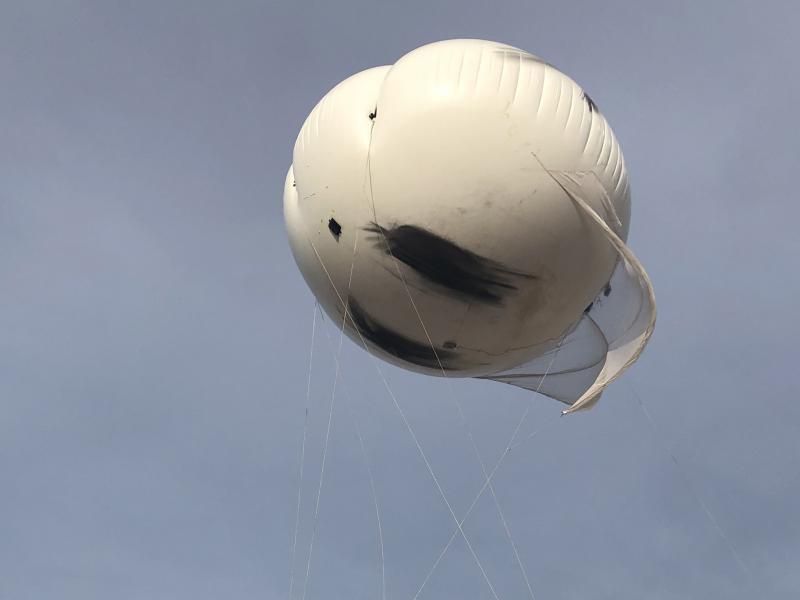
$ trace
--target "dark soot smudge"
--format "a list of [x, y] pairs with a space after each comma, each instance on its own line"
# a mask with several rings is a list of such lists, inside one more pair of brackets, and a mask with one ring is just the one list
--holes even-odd
[[599, 114], [599, 110], [597, 106], [590, 96], [584, 91], [583, 93], [583, 97], [586, 102], [587, 102], [590, 112], [598, 112]]
[[512, 270], [497, 262], [462, 248], [450, 241], [423, 228], [411, 225], [401, 225], [386, 229], [372, 222], [365, 230], [375, 234], [372, 239], [376, 247], [412, 268], [423, 277], [433, 283], [469, 300], [498, 305], [509, 295], [518, 289], [514, 283], [518, 279], [536, 279], [535, 276]]
[[351, 298], [349, 304], [349, 311], [353, 323], [364, 338], [389, 354], [412, 364], [435, 369], [439, 368], [437, 355], [443, 369], [464, 368], [464, 365], [458, 366], [458, 353], [443, 348], [434, 350], [429, 344], [419, 342], [391, 329], [378, 321], [365, 312], [358, 302]]
[[330, 231], [338, 243], [342, 230], [341, 225], [333, 218], [331, 218], [328, 223], [328, 227]]

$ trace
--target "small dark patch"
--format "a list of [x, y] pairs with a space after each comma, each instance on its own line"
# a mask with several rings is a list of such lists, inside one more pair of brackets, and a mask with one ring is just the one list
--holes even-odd
[[328, 223], [328, 228], [338, 243], [342, 230], [341, 225], [333, 218], [331, 218]]
[[450, 241], [423, 228], [411, 225], [401, 225], [386, 229], [372, 222], [365, 230], [375, 234], [372, 239], [376, 247], [410, 267], [427, 280], [469, 300], [498, 305], [509, 295], [517, 291], [516, 281], [522, 279], [533, 280], [535, 276], [510, 269], [497, 262], [462, 248]]
[[448, 349], [453, 349], [457, 346], [456, 342], [452, 341], [445, 341], [443, 344], [443, 348]]
[[599, 110], [596, 104], [588, 94], [584, 91], [583, 94], [583, 98], [586, 102], [589, 108], [590, 112], [595, 112], [599, 113]]
[[612, 290], [610, 284], [610, 283], [604, 287], [603, 292], [604, 297], [608, 297], [610, 294]]
[[585, 308], [584, 313], [585, 314], [589, 313], [592, 308], [593, 308], [594, 302], [592, 302]]
[[296, 181], [293, 181], [292, 186], [292, 187], [296, 187]]
[[378, 321], [365, 312], [358, 302], [351, 298], [349, 304], [349, 311], [352, 322], [364, 338], [387, 353], [411, 364], [436, 369], [440, 367], [440, 361], [443, 369], [448, 370], [464, 368], [468, 365], [459, 365], [459, 355], [449, 349], [438, 349], [434, 351], [430, 344], [419, 342], [391, 329]]
[[377, 116], [377, 107], [375, 107], [374, 111], [368, 114], [370, 120], [374, 120]]

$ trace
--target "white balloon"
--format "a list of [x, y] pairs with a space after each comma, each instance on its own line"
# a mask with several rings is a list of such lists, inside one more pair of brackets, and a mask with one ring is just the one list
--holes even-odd
[[308, 116], [297, 138], [285, 188], [284, 209], [291, 248], [301, 272], [325, 311], [357, 342], [388, 362], [425, 374], [492, 378], [539, 391], [576, 407], [587, 405], [640, 354], [654, 326], [655, 306], [650, 280], [626, 245], [630, 212], [628, 176], [618, 142], [596, 105], [574, 81], [540, 59], [517, 48], [482, 40], [452, 40], [431, 44], [410, 52], [391, 66], [373, 68], [350, 77], [325, 95]]

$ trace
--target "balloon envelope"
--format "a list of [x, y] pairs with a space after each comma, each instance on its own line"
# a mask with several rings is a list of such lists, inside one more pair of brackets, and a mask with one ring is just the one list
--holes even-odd
[[574, 81], [537, 57], [507, 45], [482, 40], [448, 40], [414, 50], [392, 65], [373, 68], [348, 78], [325, 95], [308, 116], [298, 136], [285, 186], [284, 209], [291, 248], [300, 270], [322, 307], [355, 341], [386, 361], [424, 374], [489, 378], [539, 391], [577, 408], [591, 404], [606, 385], [637, 359], [652, 331], [656, 307], [648, 276], [626, 245], [630, 214], [630, 191], [623, 156], [613, 132], [593, 101]]

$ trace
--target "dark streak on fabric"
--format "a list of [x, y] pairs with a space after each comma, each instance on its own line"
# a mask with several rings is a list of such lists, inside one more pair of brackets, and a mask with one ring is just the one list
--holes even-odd
[[583, 99], [586, 101], [589, 108], [590, 112], [595, 112], [599, 113], [599, 110], [597, 106], [590, 96], [584, 91], [583, 94]]
[[438, 370], [440, 360], [441, 366], [444, 370], [464, 367], [458, 365], [458, 354], [448, 349], [439, 349], [435, 351], [429, 344], [419, 342], [389, 328], [365, 312], [358, 302], [351, 298], [349, 304], [349, 311], [352, 322], [365, 339], [389, 354], [412, 364]]
[[425, 279], [471, 301], [479, 301], [487, 304], [500, 305], [507, 296], [517, 291], [516, 281], [523, 279], [534, 280], [535, 276], [510, 269], [497, 262], [462, 248], [452, 242], [421, 227], [410, 225], [397, 225], [387, 229], [373, 222], [365, 230], [374, 234], [371, 239], [376, 247], [413, 269]]

